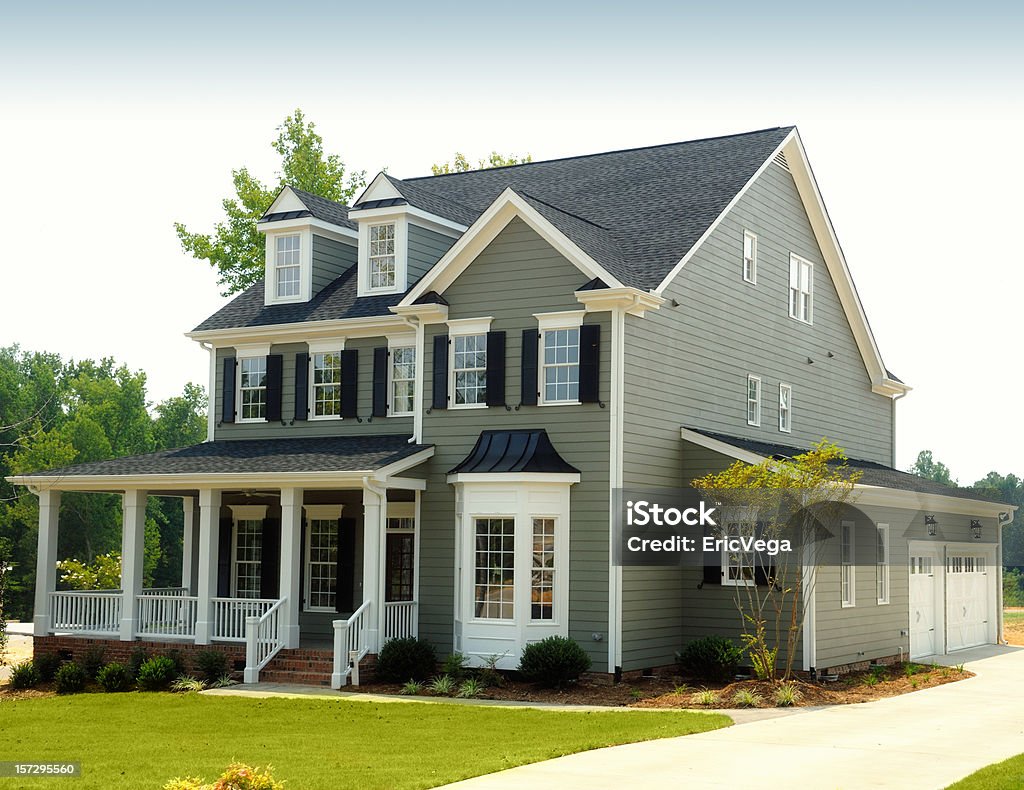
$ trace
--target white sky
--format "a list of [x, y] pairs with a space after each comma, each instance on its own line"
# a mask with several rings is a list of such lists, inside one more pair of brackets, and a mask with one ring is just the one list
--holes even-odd
[[928, 19], [896, 2], [821, 15], [814, 4], [729, 6], [733, 16], [641, 3], [553, 9], [531, 0], [490, 18], [476, 6], [390, 4], [387, 19], [370, 7], [310, 3], [286, 14], [257, 2], [212, 8], [186, 3], [141, 13], [128, 4], [49, 4], [45, 17], [32, 8], [0, 12], [0, 174], [0, 221], [5, 241], [0, 341], [77, 358], [109, 356], [147, 373], [153, 401], [177, 394], [187, 380], [206, 385], [207, 354], [182, 335], [223, 304], [211, 268], [182, 254], [171, 224], [210, 230], [230, 189], [230, 170], [244, 165], [269, 182], [278, 160], [269, 145], [276, 125], [297, 106], [316, 122], [328, 152], [340, 152], [349, 167], [413, 177], [460, 149], [472, 159], [495, 149], [547, 158], [675, 141], [794, 123], [798, 125], [887, 366], [915, 389], [898, 406], [898, 466], [907, 467], [920, 449], [930, 449], [966, 484], [994, 469], [1024, 475], [1019, 401], [1024, 381], [1017, 359], [1024, 278], [1020, 186], [1024, 180], [1024, 64], [1021, 11], [974, 3], [969, 14], [932, 6]]

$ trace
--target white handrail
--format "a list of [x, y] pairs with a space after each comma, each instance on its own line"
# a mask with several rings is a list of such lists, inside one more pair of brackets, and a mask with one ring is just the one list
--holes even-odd
[[331, 684], [332, 689], [340, 689], [351, 677], [353, 685], [359, 686], [359, 662], [369, 651], [368, 634], [369, 616], [371, 601], [364, 601], [347, 620], [333, 620], [334, 634], [334, 663]]
[[115, 635], [119, 634], [123, 598], [121, 591], [62, 591], [50, 593], [50, 632], [69, 632], [94, 635]]
[[186, 638], [195, 636], [195, 627], [198, 614], [199, 597], [174, 594], [158, 595], [145, 592], [137, 597], [138, 609], [138, 619], [136, 635], [142, 637], [158, 636], [181, 637]]
[[257, 683], [259, 679], [259, 672], [284, 646], [282, 605], [286, 599], [279, 599], [259, 617], [251, 616], [246, 619], [246, 665], [243, 677], [245, 683]]
[[249, 617], [261, 618], [272, 606], [278, 603], [278, 599], [257, 599], [223, 598], [216, 597], [211, 599], [213, 611], [213, 625], [211, 638], [216, 641], [229, 641], [242, 642], [246, 641], [246, 622]]
[[387, 602], [383, 603], [384, 615], [384, 632], [382, 642], [395, 638], [414, 637], [418, 635], [417, 601], [412, 601], [399, 601]]
[[188, 589], [184, 587], [159, 587], [157, 588], [144, 588], [141, 592], [141, 596], [188, 596]]

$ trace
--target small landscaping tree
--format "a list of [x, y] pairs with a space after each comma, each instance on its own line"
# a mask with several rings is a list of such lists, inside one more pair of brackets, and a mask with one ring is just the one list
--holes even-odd
[[[741, 638], [756, 674], [761, 680], [777, 679], [779, 650], [784, 649], [783, 677], [788, 679], [792, 672], [808, 599], [803, 588], [803, 563], [793, 559], [797, 549], [802, 549], [805, 562], [815, 563], [822, 536], [822, 525], [832, 523], [851, 499], [860, 473], [849, 468], [845, 453], [833, 443], [823, 439], [806, 452], [787, 459], [767, 459], [756, 466], [738, 461], [723, 471], [695, 479], [691, 484], [704, 496], [719, 503], [727, 525], [735, 522], [766, 540], [795, 539], [795, 551], [779, 553], [771, 567], [762, 564], [753, 568], [754, 577], [749, 584], [735, 585], [734, 602], [741, 616], [742, 628]], [[754, 563], [763, 563], [758, 555], [754, 555]]]

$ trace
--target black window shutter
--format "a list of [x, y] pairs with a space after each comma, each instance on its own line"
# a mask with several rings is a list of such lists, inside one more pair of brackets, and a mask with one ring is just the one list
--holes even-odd
[[281, 534], [281, 520], [268, 518], [263, 521], [261, 540], [261, 576], [260, 597], [266, 599], [274, 599], [279, 598]]
[[373, 407], [372, 416], [377, 417], [387, 417], [387, 403], [388, 359], [389, 355], [387, 347], [378, 347], [374, 349], [373, 374]]
[[266, 419], [273, 422], [280, 421], [282, 417], [282, 395], [283, 357], [279, 354], [269, 354], [266, 359], [266, 370], [267, 374], [266, 385], [266, 395], [267, 399], [266, 410]]
[[[767, 586], [775, 584], [776, 570], [771, 556], [764, 553], [758, 553], [754, 555], [754, 581], [757, 586]], [[761, 538], [765, 538], [765, 526], [764, 522], [758, 522], [756, 529], [756, 537]]]
[[[703, 566], [703, 583], [708, 584], [721, 585], [723, 577], [722, 565], [720, 552], [703, 552], [704, 563], [710, 563]], [[718, 537], [709, 526], [703, 527], [703, 537]]]
[[353, 349], [341, 351], [341, 417], [346, 418], [355, 418], [357, 414], [358, 368], [358, 351]]
[[506, 377], [505, 364], [506, 333], [502, 331], [489, 331], [486, 337], [486, 405], [491, 406], [505, 406], [505, 381]]
[[309, 353], [301, 352], [296, 355], [295, 382], [295, 420], [304, 421], [308, 418]]
[[449, 338], [447, 334], [435, 336], [433, 340], [433, 386], [432, 409], [446, 409], [448, 405], [448, 368]]
[[600, 324], [585, 324], [580, 327], [580, 350], [579, 393], [580, 401], [584, 403], [599, 403], [600, 375], [599, 361], [600, 357]]
[[236, 357], [228, 357], [223, 359], [223, 368], [221, 421], [225, 423], [233, 423], [235, 420], [235, 373]]
[[525, 329], [522, 333], [521, 372], [521, 393], [520, 400], [523, 405], [537, 405], [538, 401], [539, 372], [538, 367], [538, 331], [534, 329]]
[[229, 597], [231, 588], [232, 550], [232, 535], [233, 521], [231, 517], [220, 518], [218, 540], [218, 564], [217, 597]]
[[336, 613], [349, 613], [354, 611], [354, 589], [355, 547], [356, 519], [352, 518], [339, 518], [338, 523], [336, 576]]

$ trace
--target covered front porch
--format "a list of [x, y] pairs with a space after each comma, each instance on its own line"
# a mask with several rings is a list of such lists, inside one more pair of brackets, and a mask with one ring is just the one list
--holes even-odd
[[[386, 441], [375, 459], [360, 458], [357, 470], [331, 470], [346, 439], [334, 440], [331, 452], [312, 459], [304, 452], [304, 465], [329, 467], [294, 471], [261, 471], [260, 465], [283, 465], [280, 450], [305, 450], [303, 440], [288, 441], [288, 448], [264, 448], [281, 442], [219, 442], [200, 445], [202, 459], [242, 456], [253, 471], [119, 474], [70, 474], [91, 464], [14, 480], [31, 486], [39, 497], [39, 525], [34, 627], [36, 636], [71, 635], [128, 642], [138, 640], [196, 644], [245, 643], [245, 682], [257, 682], [261, 670], [283, 649], [316, 648], [333, 651], [332, 686], [358, 681], [358, 661], [391, 638], [418, 634], [419, 504], [425, 481], [401, 473], [431, 457], [433, 448], [400, 444], [397, 437], [380, 437]], [[122, 494], [121, 584], [119, 589], [73, 591], [57, 590], [57, 540], [59, 532], [61, 492], [72, 490]], [[162, 588], [143, 588], [143, 550], [147, 499], [151, 496], [176, 497], [182, 502], [184, 527], [180, 585]], [[265, 450], [253, 458], [252, 449]]]

